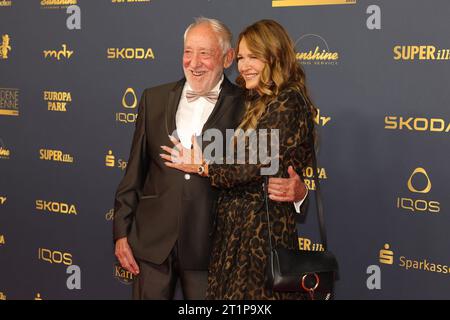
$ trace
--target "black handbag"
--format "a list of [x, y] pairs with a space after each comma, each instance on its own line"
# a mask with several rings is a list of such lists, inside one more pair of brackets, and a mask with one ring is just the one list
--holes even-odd
[[[327, 241], [323, 213], [323, 208], [320, 196], [320, 190], [316, 158], [312, 131], [314, 127], [312, 118], [308, 121], [309, 133], [309, 141], [312, 147], [312, 163], [314, 172], [313, 176], [316, 184], [315, 198], [322, 245], [324, 251], [311, 251], [291, 249], [280, 247], [273, 248], [271, 237], [272, 235], [268, 204], [268, 176], [265, 177], [264, 191], [265, 195], [265, 205], [268, 225], [269, 245], [270, 250], [267, 271], [266, 283], [269, 290], [280, 292], [301, 292], [309, 295], [311, 300], [318, 299], [322, 299], [327, 300], [333, 298], [334, 288], [334, 284], [337, 278], [338, 268], [338, 264], [335, 257], [331, 252], [327, 250]], [[302, 95], [303, 102], [306, 102]]]

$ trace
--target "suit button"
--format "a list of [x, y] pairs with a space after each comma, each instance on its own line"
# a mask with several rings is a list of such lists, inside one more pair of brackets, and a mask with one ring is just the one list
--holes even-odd
[[185, 174], [184, 176], [185, 180], [189, 180], [191, 178], [190, 174]]

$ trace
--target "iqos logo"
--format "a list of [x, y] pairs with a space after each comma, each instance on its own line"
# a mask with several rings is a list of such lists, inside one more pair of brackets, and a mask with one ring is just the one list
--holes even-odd
[[137, 118], [137, 113], [133, 113], [134, 109], [136, 108], [138, 104], [138, 100], [135, 92], [133, 88], [127, 88], [122, 98], [122, 104], [123, 108], [128, 109], [127, 112], [117, 112], [116, 115], [116, 121], [121, 122], [127, 123], [132, 123], [136, 122]]
[[403, 209], [408, 210], [414, 212], [424, 212], [439, 213], [440, 211], [440, 203], [436, 201], [428, 201], [420, 199], [404, 198], [397, 198], [397, 207]]
[[[137, 105], [137, 98], [135, 92], [133, 88], [127, 88], [123, 96], [122, 100], [122, 104], [124, 108], [135, 108]], [[132, 94], [131, 95], [133, 99], [133, 100], [132, 104], [127, 104], [126, 99], [128, 94]]]
[[39, 248], [38, 253], [38, 257], [39, 259], [47, 262], [53, 264], [59, 264], [72, 265], [72, 254], [64, 252], [43, 248]]
[[[419, 212], [437, 213], [441, 212], [440, 203], [437, 201], [426, 199], [420, 199], [408, 197], [397, 197], [397, 208], [409, 211], [414, 213]], [[430, 178], [426, 170], [421, 167], [417, 167], [412, 173], [407, 182], [407, 186], [409, 191], [413, 193], [427, 194], [431, 191], [432, 185]], [[426, 183], [424, 187], [419, 187], [412, 182], [419, 177], [425, 177]]]
[[[426, 193], [430, 192], [432, 185], [428, 175], [424, 168], [418, 167], [420, 168], [416, 168], [408, 180], [407, 184], [408, 188], [411, 192], [418, 193]], [[412, 181], [413, 177], [417, 174], [423, 174], [427, 180], [427, 184], [426, 187], [422, 190], [418, 190], [412, 185]]]

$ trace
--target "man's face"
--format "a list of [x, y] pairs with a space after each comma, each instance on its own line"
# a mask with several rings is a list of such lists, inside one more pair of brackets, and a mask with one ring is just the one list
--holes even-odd
[[201, 24], [192, 28], [188, 33], [184, 44], [183, 65], [184, 73], [188, 83], [195, 92], [204, 93], [209, 91], [214, 88], [222, 76], [224, 68], [229, 67], [228, 60], [224, 55], [217, 36], [208, 24]]

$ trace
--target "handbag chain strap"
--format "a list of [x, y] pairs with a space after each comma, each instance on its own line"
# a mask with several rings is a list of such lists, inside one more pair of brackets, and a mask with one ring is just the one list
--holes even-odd
[[[313, 177], [315, 184], [316, 189], [315, 194], [316, 210], [318, 219], [320, 234], [321, 241], [324, 251], [328, 250], [327, 249], [327, 239], [324, 219], [322, 199], [320, 193], [320, 185], [318, 176], [319, 172], [318, 171], [314, 140], [313, 135], [314, 125], [313, 116], [308, 117], [308, 139], [312, 149], [312, 155]], [[264, 189], [264, 197], [267, 220], [268, 224], [269, 238], [269, 245], [271, 250], [273, 251], [271, 226], [269, 213], [268, 200], [268, 176], [265, 176]], [[308, 106], [305, 99], [301, 93], [300, 94], [305, 105]], [[298, 101], [298, 95], [297, 98]]]

